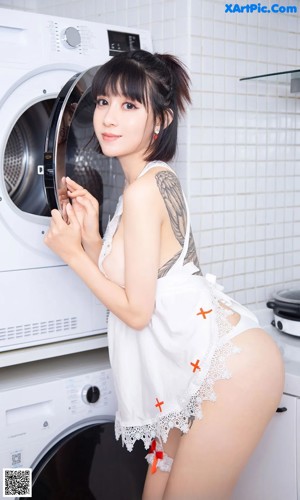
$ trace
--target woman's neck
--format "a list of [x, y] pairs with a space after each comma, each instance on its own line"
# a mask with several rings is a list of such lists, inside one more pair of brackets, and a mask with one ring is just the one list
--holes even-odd
[[120, 163], [125, 176], [126, 184], [128, 185], [132, 183], [136, 180], [147, 164], [148, 163], [147, 161], [140, 158], [134, 158], [130, 157], [130, 158], [123, 159], [125, 158], [119, 158]]

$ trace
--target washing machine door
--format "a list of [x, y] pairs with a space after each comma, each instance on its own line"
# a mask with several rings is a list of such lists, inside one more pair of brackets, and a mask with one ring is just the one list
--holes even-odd
[[93, 167], [93, 163], [97, 163], [98, 151], [98, 144], [94, 134], [93, 125], [93, 115], [95, 104], [91, 96], [90, 90], [93, 77], [99, 67], [96, 66], [73, 76], [64, 86], [55, 101], [49, 121], [49, 126], [46, 139], [44, 158], [44, 179], [47, 198], [50, 208], [57, 208], [64, 214], [66, 204], [68, 200], [64, 179], [67, 175], [85, 187], [95, 195], [101, 206], [103, 199], [103, 182], [101, 176]]
[[[32, 495], [32, 500], [141, 500], [143, 487], [148, 466], [145, 457], [147, 452], [144, 447], [142, 441], [136, 443], [132, 452], [128, 452], [122, 445], [120, 441], [115, 441], [114, 422], [105, 422], [86, 426], [67, 435], [44, 455], [37, 465], [33, 468], [32, 475], [33, 486]], [[26, 500], [21, 496], [19, 500]]]

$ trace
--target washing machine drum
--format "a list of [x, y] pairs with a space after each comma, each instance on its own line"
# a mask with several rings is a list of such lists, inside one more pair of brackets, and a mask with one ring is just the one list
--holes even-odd
[[4, 156], [4, 179], [7, 191], [10, 197], [19, 209], [23, 211], [39, 215], [49, 215], [49, 208], [46, 196], [43, 176], [38, 174], [38, 166], [42, 167], [44, 159], [44, 150], [45, 140], [49, 124], [49, 120], [55, 100], [49, 99], [35, 104], [26, 110], [18, 120], [12, 130], [6, 145]]
[[97, 198], [102, 207], [103, 197], [103, 182], [99, 169], [103, 159], [99, 153], [98, 143], [94, 134], [92, 120], [95, 105], [90, 92], [92, 80], [98, 68], [98, 66], [73, 76], [65, 85], [56, 99], [46, 99], [36, 103], [25, 111], [18, 120], [12, 130], [6, 145], [4, 159], [4, 179], [8, 194], [17, 207], [23, 211], [37, 215], [49, 215], [52, 208], [61, 208], [62, 199], [68, 201], [65, 187], [61, 180], [68, 175], [85, 187]]
[[136, 443], [132, 452], [128, 452], [122, 445], [120, 441], [115, 441], [114, 422], [107, 422], [88, 426], [72, 433], [48, 452], [32, 472], [33, 485], [32, 492], [32, 500], [141, 500], [143, 488], [148, 465], [145, 459], [146, 452], [142, 441]]

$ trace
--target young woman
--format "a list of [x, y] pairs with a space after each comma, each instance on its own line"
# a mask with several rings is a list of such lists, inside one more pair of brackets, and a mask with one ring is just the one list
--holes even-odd
[[67, 204], [68, 224], [56, 209], [52, 211], [52, 221], [44, 242], [71, 267], [110, 311], [108, 329], [109, 349], [118, 400], [118, 411], [116, 417], [116, 434], [131, 451], [136, 440], [142, 439], [149, 450], [147, 459], [150, 464], [143, 493], [143, 500], [223, 500], [228, 499], [240, 473], [277, 407], [283, 390], [283, 366], [280, 354], [274, 342], [259, 326], [255, 316], [248, 310], [224, 294], [211, 276], [202, 277], [190, 228], [189, 213], [177, 176], [167, 163], [175, 156], [178, 116], [190, 101], [188, 76], [182, 64], [173, 56], [136, 51], [118, 55], [100, 68], [93, 81], [92, 92], [95, 99], [94, 128], [103, 154], [119, 159], [126, 181], [114, 218], [109, 222], [103, 241], [99, 233], [98, 204], [91, 194], [70, 179], [66, 180], [72, 204]]

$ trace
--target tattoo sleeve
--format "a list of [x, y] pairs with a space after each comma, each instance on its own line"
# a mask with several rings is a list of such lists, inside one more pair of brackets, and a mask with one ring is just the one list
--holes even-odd
[[[185, 201], [179, 181], [176, 175], [169, 171], [161, 171], [155, 175], [157, 184], [165, 204], [169, 216], [172, 229], [177, 240], [183, 248], [186, 231], [187, 217]], [[190, 232], [189, 243], [188, 249], [185, 258], [184, 263], [193, 262], [200, 270], [195, 274], [202, 274], [200, 268], [192, 232]], [[179, 251], [159, 269], [158, 277], [165, 276], [169, 270], [180, 256], [181, 251]]]

